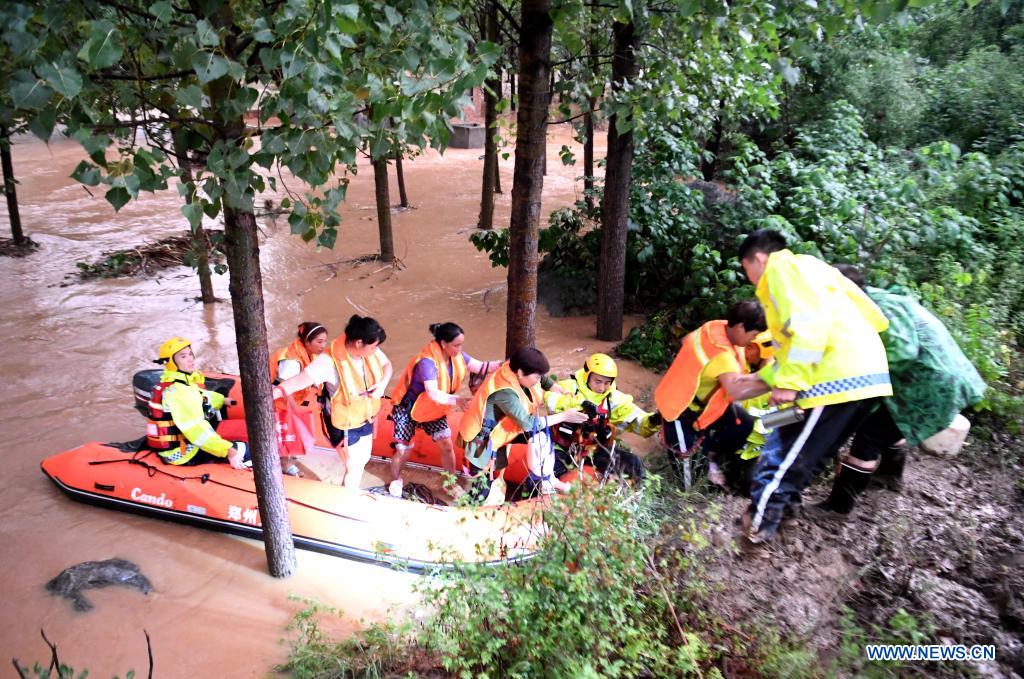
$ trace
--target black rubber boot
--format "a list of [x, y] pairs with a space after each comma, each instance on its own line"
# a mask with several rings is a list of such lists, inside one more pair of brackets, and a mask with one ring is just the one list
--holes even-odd
[[829, 497], [824, 501], [813, 506], [817, 510], [823, 510], [844, 516], [849, 514], [855, 505], [857, 498], [866, 488], [873, 472], [857, 470], [845, 465], [840, 465]]
[[903, 485], [903, 474], [906, 462], [907, 451], [905, 446], [894, 446], [883, 453], [880, 463], [872, 478], [872, 485], [876, 485], [895, 492], [901, 492]]

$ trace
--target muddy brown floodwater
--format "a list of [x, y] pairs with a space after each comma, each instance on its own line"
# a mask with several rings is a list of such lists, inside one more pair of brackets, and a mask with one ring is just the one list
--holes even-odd
[[[199, 282], [189, 269], [171, 269], [156, 278], [96, 280], [61, 286], [78, 261], [95, 260], [101, 252], [157, 240], [186, 228], [176, 189], [142, 197], [115, 214], [100, 192], [93, 196], [68, 176], [85, 154], [76, 142], [55, 138], [49, 145], [25, 136], [16, 140], [13, 153], [24, 229], [42, 248], [29, 258], [0, 258], [3, 300], [0, 304], [0, 425], [4, 480], [0, 490], [0, 566], [4, 608], [0, 616], [0, 663], [16, 656], [24, 663], [48, 657], [39, 630], [59, 645], [62, 661], [101, 678], [147, 668], [144, 628], [152, 635], [157, 676], [262, 676], [285, 657], [284, 628], [300, 605], [289, 594], [316, 599], [344, 611], [341, 632], [414, 601], [413, 576], [300, 550], [297, 575], [283, 581], [267, 576], [262, 543], [73, 502], [40, 472], [41, 459], [85, 442], [130, 440], [144, 434], [144, 421], [132, 407], [131, 374], [151, 365], [158, 344], [177, 334], [192, 338], [201, 370], [238, 372], [230, 303], [204, 307], [194, 301]], [[274, 348], [286, 344], [300, 320], [316, 320], [337, 334], [352, 313], [368, 313], [381, 321], [389, 334], [384, 349], [399, 368], [424, 344], [430, 322], [455, 320], [467, 330], [467, 350], [480, 358], [498, 358], [505, 347], [505, 271], [493, 269], [468, 241], [477, 219], [482, 162], [479, 150], [450, 149], [442, 156], [432, 151], [404, 164], [412, 209], [393, 212], [396, 250], [405, 267], [395, 271], [372, 261], [361, 264], [347, 261], [377, 251], [372, 171], [363, 161], [350, 187], [337, 247], [319, 252], [290, 233], [285, 219], [262, 221], [262, 261], [269, 335]], [[114, 557], [132, 560], [155, 586], [150, 596], [121, 587], [89, 591], [94, 611], [75, 614], [66, 600], [46, 594], [44, 583], [69, 565]], [[588, 353], [611, 346], [594, 339], [594, 317], [552, 319], [540, 310], [538, 343], [561, 375], [577, 369]], [[556, 152], [563, 143], [582, 151], [564, 127], [550, 133], [543, 213], [571, 204], [582, 190], [577, 167], [564, 167]], [[621, 362], [620, 384], [647, 400], [655, 377], [631, 363]], [[513, 159], [501, 162], [503, 194], [498, 198], [496, 224], [507, 225]], [[216, 295], [227, 300], [227, 276], [214, 276]], [[0, 232], [8, 233], [7, 214], [3, 209]]]

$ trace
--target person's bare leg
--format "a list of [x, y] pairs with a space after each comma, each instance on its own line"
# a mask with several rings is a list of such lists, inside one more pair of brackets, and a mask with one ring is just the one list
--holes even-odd
[[344, 441], [335, 448], [335, 449], [339, 459], [340, 473], [339, 479], [345, 480], [348, 468], [348, 454], [347, 445]]
[[359, 489], [365, 467], [369, 460], [372, 452], [372, 436], [364, 436], [354, 444], [348, 446], [348, 454], [347, 471], [344, 477], [343, 485], [350, 488]]
[[390, 465], [391, 477], [391, 481], [396, 481], [401, 479], [401, 472], [412, 451], [413, 447], [410, 442], [405, 442], [395, 441], [395, 451], [391, 459]]

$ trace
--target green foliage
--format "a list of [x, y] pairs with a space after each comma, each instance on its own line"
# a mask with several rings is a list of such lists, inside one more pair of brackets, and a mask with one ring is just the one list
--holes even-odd
[[403, 675], [402, 668], [407, 665], [410, 644], [409, 625], [374, 624], [341, 641], [333, 641], [321, 626], [324, 619], [338, 619], [342, 616], [337, 610], [308, 599], [298, 599], [306, 605], [297, 613], [287, 628], [297, 634], [291, 641], [288, 658], [284, 664], [274, 667], [277, 672], [286, 672], [294, 679], [373, 679]]
[[[354, 169], [357, 151], [364, 148], [376, 158], [402, 147], [446, 146], [449, 118], [460, 113], [466, 90], [480, 84], [497, 55], [492, 46], [477, 44], [451, 19], [459, 15], [451, 4], [410, 0], [382, 3], [365, 0], [334, 7], [312, 0], [273, 3], [270, 13], [264, 5], [249, 3], [206, 3], [185, 7], [170, 3], [84, 1], [61, 8], [40, 0], [24, 0], [0, 5], [1, 50], [15, 50], [18, 60], [3, 75], [0, 117], [26, 121], [31, 130], [46, 138], [60, 121], [91, 155], [73, 175], [88, 185], [104, 187], [107, 200], [117, 211], [143, 191], [165, 190], [169, 178], [178, 174], [177, 157], [186, 155], [193, 165], [194, 181], [179, 186], [186, 203], [183, 213], [193, 225], [227, 211], [252, 212], [256, 195], [274, 186], [281, 167], [306, 185], [304, 193], [293, 194], [292, 231], [329, 248], [335, 242], [340, 219], [336, 210], [345, 193], [346, 179], [333, 180], [337, 169]], [[138, 146], [144, 132], [147, 147]]]
[[711, 651], [695, 633], [676, 628], [659, 585], [660, 581], [650, 546], [645, 540], [657, 526], [643, 506], [651, 501], [649, 493], [626, 494], [610, 486], [576, 491], [545, 511], [546, 531], [536, 556], [516, 566], [497, 569], [471, 566], [424, 586], [424, 602], [437, 610], [433, 623], [424, 630], [424, 643], [441, 656], [445, 668], [460, 677], [489, 677], [678, 676], [695, 673]]
[[882, 679], [901, 674], [901, 670], [910, 668], [910, 663], [899, 661], [867, 661], [864, 649], [867, 644], [917, 645], [934, 643], [934, 628], [928, 621], [917, 617], [903, 609], [896, 611], [889, 619], [885, 625], [872, 625], [867, 630], [858, 625], [854, 611], [845, 607], [840, 627], [841, 635], [838, 654], [832, 664], [831, 671], [840, 676], [855, 676], [873, 679]]

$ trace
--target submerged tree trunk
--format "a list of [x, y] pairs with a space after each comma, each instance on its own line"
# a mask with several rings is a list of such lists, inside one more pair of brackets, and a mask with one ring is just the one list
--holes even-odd
[[550, 0], [523, 0], [521, 7], [519, 58], [520, 104], [517, 116], [517, 132], [510, 226], [506, 356], [523, 346], [533, 346], [536, 337], [535, 320], [537, 294], [538, 241], [544, 162], [546, 155], [546, 130], [549, 99], [548, 77], [553, 23], [550, 14]]
[[[494, 195], [496, 191], [497, 165], [497, 146], [495, 140], [497, 128], [497, 93], [501, 88], [500, 74], [496, 78], [487, 80], [484, 87], [485, 141], [480, 213], [478, 221], [478, 228], [488, 230], [493, 229]], [[487, 5], [486, 18], [486, 40], [496, 43], [498, 36], [496, 0], [490, 0]]]
[[402, 152], [398, 151], [395, 155], [396, 176], [399, 192], [400, 206], [404, 208], [409, 208], [409, 201], [407, 195], [404, 176]]
[[386, 156], [372, 161], [374, 171], [375, 193], [380, 243], [380, 258], [386, 262], [393, 262], [395, 257], [390, 207], [389, 182]]
[[[609, 119], [608, 145], [602, 214], [602, 235], [599, 268], [598, 295], [597, 337], [602, 340], [621, 340], [624, 308], [624, 295], [627, 231], [629, 208], [628, 204], [633, 154], [632, 120], [620, 120], [616, 114]], [[612, 84], [613, 96], [625, 88], [637, 75], [636, 49], [637, 39], [633, 24], [615, 22], [613, 26], [614, 38], [614, 51], [612, 65]], [[619, 131], [620, 123], [627, 129]]]
[[510, 109], [513, 113], [517, 111], [517, 104], [518, 100], [517, 95], [517, 76], [514, 69], [509, 72], [510, 94]]
[[[252, 205], [244, 209], [229, 205], [225, 186], [225, 196], [222, 200], [225, 228], [225, 250], [229, 271], [229, 288], [231, 297], [242, 391], [245, 404], [245, 419], [252, 461], [255, 487], [269, 573], [275, 577], [289, 577], [297, 565], [281, 471], [272, 401], [266, 326], [256, 221]], [[206, 86], [212, 110], [217, 112], [214, 129], [218, 130], [220, 140], [241, 147], [248, 140], [244, 118], [222, 114], [221, 103], [230, 99], [229, 89], [235, 85], [228, 78], [220, 78]], [[214, 19], [217, 26], [230, 26], [233, 22], [230, 5], [223, 5]], [[227, 55], [235, 57], [235, 42], [231, 38], [226, 45]]]
[[[201, 300], [203, 304], [210, 304], [215, 303], [216, 299], [214, 295], [210, 267], [210, 246], [204, 229], [201, 223], [192, 232], [191, 247], [195, 258], [197, 271], [200, 283]], [[187, 148], [177, 134], [172, 134], [173, 146], [179, 165], [180, 180], [184, 184], [192, 184], [194, 180], [191, 161], [189, 157]], [[187, 200], [191, 202], [193, 196], [189, 195]]]
[[252, 460], [254, 477], [269, 571], [275, 577], [286, 577], [292, 574], [297, 566], [280, 466], [272, 401], [266, 326], [255, 215], [252, 210], [238, 210], [224, 206], [225, 239], [236, 340], [245, 409], [245, 417]]
[[5, 127], [0, 127], [0, 161], [2, 161], [2, 169], [4, 185], [13, 243], [18, 246], [25, 244], [26, 240], [23, 233], [20, 218], [20, 213], [17, 202], [16, 191], [16, 184], [13, 171], [13, 165], [11, 152], [9, 130]]

